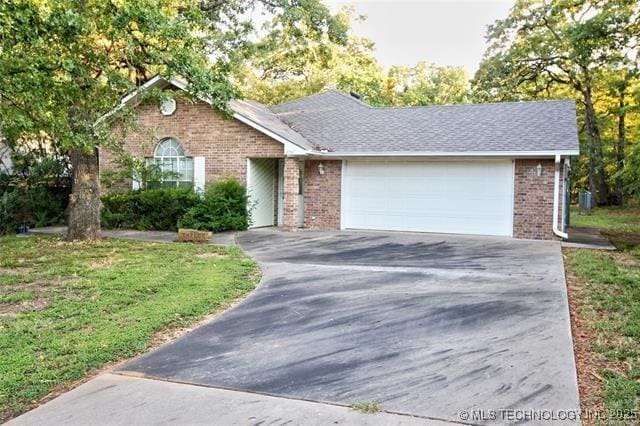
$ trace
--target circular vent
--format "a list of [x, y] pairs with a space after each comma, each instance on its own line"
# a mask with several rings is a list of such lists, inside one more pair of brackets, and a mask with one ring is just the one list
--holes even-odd
[[163, 102], [160, 108], [161, 113], [166, 116], [171, 115], [175, 112], [176, 108], [176, 102], [175, 100], [171, 98], [172, 99], [168, 99]]

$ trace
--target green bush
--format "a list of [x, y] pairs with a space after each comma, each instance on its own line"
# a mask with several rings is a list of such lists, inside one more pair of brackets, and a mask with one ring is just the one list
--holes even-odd
[[30, 187], [7, 187], [0, 195], [0, 234], [13, 233], [21, 226], [34, 227], [40, 227], [61, 224], [64, 220], [64, 214], [68, 197], [68, 188], [58, 188], [41, 185]]
[[250, 220], [247, 209], [248, 205], [248, 198], [246, 190], [235, 178], [230, 177], [219, 181], [207, 187], [204, 195], [204, 199], [197, 205], [190, 209], [178, 223], [180, 228], [186, 228], [218, 232], [230, 230], [246, 230], [250, 224]]
[[138, 191], [131, 191], [123, 193], [111, 193], [102, 197], [102, 205], [101, 219], [103, 228], [119, 228], [145, 230], [176, 230], [177, 221], [190, 209], [200, 203], [200, 197], [190, 188], [160, 188]]

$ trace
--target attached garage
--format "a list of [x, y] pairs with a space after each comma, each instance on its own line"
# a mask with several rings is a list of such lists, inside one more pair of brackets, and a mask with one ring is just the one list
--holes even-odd
[[342, 227], [349, 229], [365, 229], [491, 235], [512, 236], [513, 227], [514, 169], [512, 160], [434, 161], [344, 161], [343, 172], [342, 203]]

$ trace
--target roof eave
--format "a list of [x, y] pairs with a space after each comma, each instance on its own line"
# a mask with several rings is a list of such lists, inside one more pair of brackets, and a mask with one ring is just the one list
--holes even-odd
[[467, 157], [522, 158], [555, 158], [556, 154], [563, 157], [579, 155], [579, 149], [573, 150], [555, 150], [533, 151], [442, 151], [404, 152], [400, 151], [388, 152], [314, 152], [309, 154], [315, 157], [340, 159], [341, 158], [368, 157], [421, 157], [425, 158], [432, 157]]

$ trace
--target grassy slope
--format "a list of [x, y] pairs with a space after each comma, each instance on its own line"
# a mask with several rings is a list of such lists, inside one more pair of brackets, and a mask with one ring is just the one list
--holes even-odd
[[619, 251], [613, 252], [573, 249], [565, 251], [568, 273], [575, 277], [575, 295], [579, 304], [579, 314], [590, 335], [590, 349], [595, 355], [592, 360], [597, 366], [595, 375], [600, 378], [600, 390], [594, 395], [582, 395], [583, 399], [597, 400], [596, 406], [612, 410], [638, 410], [640, 394], [640, 208], [603, 208], [595, 210], [591, 215], [572, 215], [572, 225], [598, 228], [615, 243]]
[[117, 240], [107, 240], [92, 244], [63, 242], [59, 238], [42, 236], [26, 238], [9, 237], [0, 239], [0, 418], [6, 418], [27, 409], [30, 403], [108, 363], [143, 352], [149, 347], [155, 333], [188, 326], [206, 314], [213, 312], [254, 288], [259, 276], [256, 265], [237, 249], [229, 249], [208, 245], [159, 244]]

